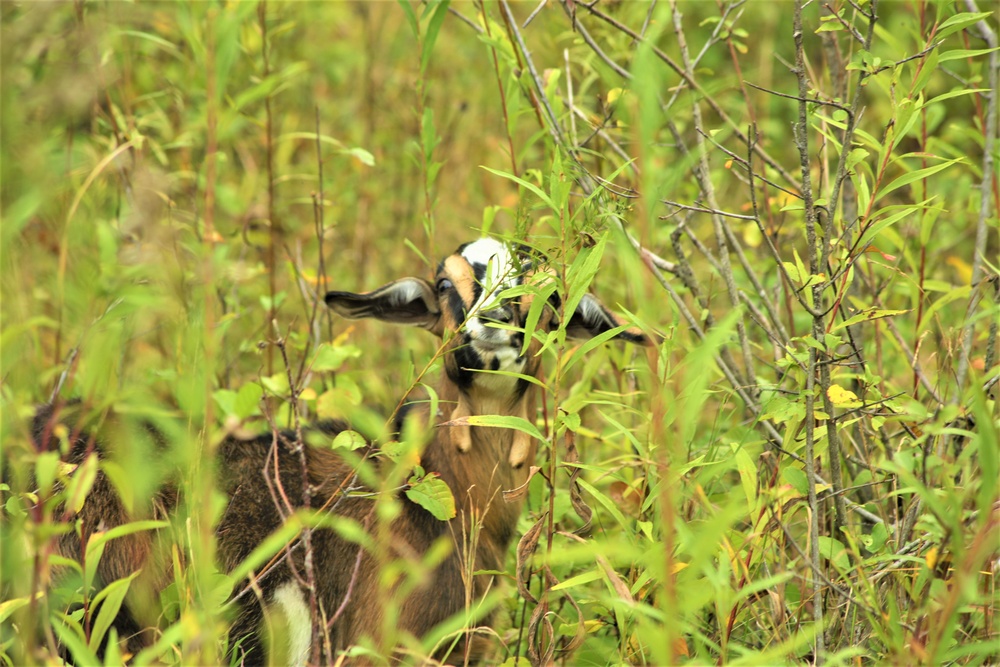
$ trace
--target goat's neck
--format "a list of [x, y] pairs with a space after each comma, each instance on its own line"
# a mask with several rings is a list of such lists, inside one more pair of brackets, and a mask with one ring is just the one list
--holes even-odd
[[502, 492], [520, 487], [527, 481], [528, 472], [534, 461], [535, 444], [522, 433], [506, 428], [454, 425], [472, 415], [501, 415], [527, 418], [533, 405], [533, 389], [530, 385], [517, 399], [481, 391], [461, 392], [452, 383], [444, 383], [439, 393], [442, 407], [436, 420], [435, 436], [427, 447], [422, 458], [426, 470], [439, 473], [452, 490], [455, 498], [457, 514], [453, 522], [455, 537], [468, 539], [473, 533], [472, 526], [477, 526], [477, 551], [495, 563], [481, 563], [480, 567], [500, 567], [508, 544], [515, 531], [521, 507], [521, 501], [505, 502]]

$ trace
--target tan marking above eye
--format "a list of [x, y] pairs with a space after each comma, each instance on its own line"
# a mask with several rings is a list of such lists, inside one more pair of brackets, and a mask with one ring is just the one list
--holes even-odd
[[475, 279], [474, 272], [470, 264], [460, 255], [451, 255], [445, 260], [439, 277], [445, 277], [451, 280], [467, 309], [475, 302]]

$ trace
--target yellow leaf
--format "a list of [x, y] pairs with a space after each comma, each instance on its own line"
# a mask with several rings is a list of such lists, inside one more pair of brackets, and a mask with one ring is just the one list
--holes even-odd
[[620, 88], [614, 88], [609, 90], [607, 94], [606, 100], [608, 105], [614, 104], [623, 94], [623, 90]]
[[829, 387], [826, 393], [833, 404], [838, 407], [859, 407], [861, 404], [857, 397], [853, 392], [835, 384]]
[[959, 257], [953, 255], [946, 258], [946, 263], [954, 268], [959, 277], [959, 284], [966, 285], [971, 284], [972, 272], [972, 268], [969, 264]]
[[758, 228], [755, 224], [744, 225], [742, 234], [744, 243], [749, 247], [756, 248], [761, 245], [763, 238]]

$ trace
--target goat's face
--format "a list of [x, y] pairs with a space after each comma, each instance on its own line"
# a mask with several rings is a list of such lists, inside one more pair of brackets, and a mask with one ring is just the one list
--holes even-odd
[[[327, 305], [341, 315], [353, 319], [370, 317], [386, 321], [417, 325], [436, 333], [447, 341], [445, 364], [449, 378], [464, 392], [478, 391], [492, 394], [520, 395], [527, 383], [510, 374], [534, 376], [538, 372], [540, 343], [534, 339], [524, 346], [524, 327], [537, 290], [515, 288], [529, 282], [540, 288], [551, 276], [501, 242], [491, 238], [483, 238], [464, 245], [440, 263], [434, 283], [418, 278], [403, 278], [369, 293], [329, 292], [325, 298]], [[620, 320], [591, 295], [587, 294], [579, 302], [566, 327], [569, 336], [580, 338], [589, 337], [620, 326]], [[546, 331], [558, 326], [559, 295], [553, 294], [541, 310], [534, 330]], [[647, 336], [629, 328], [616, 336], [636, 343], [648, 344]]]

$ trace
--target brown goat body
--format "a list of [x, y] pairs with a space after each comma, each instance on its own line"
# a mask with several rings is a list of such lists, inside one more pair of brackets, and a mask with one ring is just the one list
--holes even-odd
[[[525, 345], [524, 325], [534, 302], [530, 296], [505, 297], [503, 291], [540, 274], [506, 245], [489, 238], [466, 245], [440, 263], [434, 282], [408, 277], [369, 293], [329, 292], [325, 303], [343, 317], [374, 319], [423, 327], [443, 338], [444, 373], [437, 390], [438, 414], [421, 414], [432, 433], [420, 456], [420, 467], [444, 480], [455, 499], [456, 515], [449, 521], [441, 521], [400, 493], [399, 511], [387, 526], [391, 554], [374, 554], [330, 528], [311, 529], [308, 550], [300, 538], [287, 545], [267, 566], [238, 585], [233, 601], [238, 610], [230, 632], [230, 648], [239, 664], [264, 664], [274, 647], [266, 640], [270, 609], [278, 608], [288, 617], [289, 633], [283, 656], [271, 656], [276, 663], [300, 664], [319, 654], [313, 638], [329, 639], [321, 645], [335, 653], [350, 647], [366, 636], [382, 647], [386, 611], [383, 596], [392, 595], [396, 605], [395, 629], [422, 638], [445, 620], [472, 609], [494, 584], [493, 576], [471, 572], [504, 570], [505, 556], [515, 535], [522, 501], [505, 502], [502, 492], [526, 484], [537, 444], [521, 431], [470, 424], [467, 418], [479, 415], [503, 415], [535, 420], [535, 385], [527, 379], [539, 376], [539, 341], [534, 337]], [[308, 505], [313, 511], [351, 519], [373, 535], [378, 529], [372, 494], [345, 493], [356, 484], [356, 469], [332, 449], [306, 445], [292, 434], [273, 433], [248, 440], [228, 438], [219, 446], [217, 459], [220, 488], [230, 499], [217, 528], [219, 564], [231, 573], [295, 511]], [[97, 574], [105, 584], [144, 568], [145, 601], [166, 584], [165, 567], [157, 561], [153, 535], [138, 533], [109, 542]], [[450, 551], [422, 582], [398, 596], [381, 581], [382, 564], [394, 558], [418, 559], [443, 538], [453, 543]], [[117, 526], [135, 519], [101, 471], [80, 515], [84, 531]], [[566, 332], [573, 337], [593, 336], [622, 326], [619, 319], [588, 293], [567, 317]], [[155, 621], [129, 601], [115, 623], [130, 653], [148, 645]], [[440, 651], [438, 658], [459, 663], [481, 660], [488, 643], [471, 635]], [[145, 516], [167, 516], [177, 505], [177, 492], [167, 483], [143, 512]], [[558, 327], [562, 302], [554, 293], [543, 308], [534, 329], [544, 331]], [[58, 544], [61, 554], [80, 559], [86, 534], [63, 536]], [[85, 432], [74, 439], [70, 459], [78, 464], [96, 444]], [[38, 441], [50, 440], [56, 413], [42, 411], [35, 423]], [[295, 619], [313, 603], [331, 626], [314, 631], [314, 614]], [[650, 340], [634, 329], [620, 328], [615, 337], [646, 345]], [[314, 575], [314, 598], [303, 584], [307, 550]], [[315, 428], [331, 438], [347, 427], [342, 423], [326, 423]], [[302, 451], [306, 462], [309, 490], [303, 488]], [[489, 626], [489, 616], [476, 621]]]

